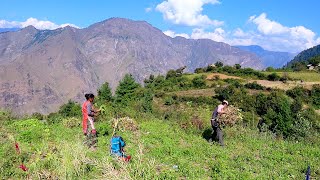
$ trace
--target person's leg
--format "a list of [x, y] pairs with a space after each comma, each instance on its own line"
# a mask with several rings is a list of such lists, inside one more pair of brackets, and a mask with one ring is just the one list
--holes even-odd
[[224, 146], [223, 135], [222, 129], [219, 127], [217, 129], [217, 136], [216, 136], [220, 145], [223, 146]]
[[95, 129], [94, 124], [94, 118], [90, 117], [89, 118], [89, 123], [91, 127], [91, 129]]
[[[90, 145], [89, 146], [89, 147], [96, 148], [97, 138], [94, 125], [94, 119], [91, 117], [89, 117], [89, 124], [88, 128], [89, 126], [88, 130], [90, 135], [88, 140]], [[94, 129], [94, 133], [93, 131]]]

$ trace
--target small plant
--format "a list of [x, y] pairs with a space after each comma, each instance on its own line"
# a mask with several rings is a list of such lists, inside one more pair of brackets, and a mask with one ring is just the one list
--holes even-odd
[[72, 118], [67, 118], [63, 119], [62, 123], [65, 127], [70, 128], [80, 127], [81, 121], [81, 120], [77, 118], [71, 117]]
[[164, 104], [168, 106], [169, 106], [174, 104], [174, 100], [172, 96], [167, 96], [164, 101], [166, 102]]

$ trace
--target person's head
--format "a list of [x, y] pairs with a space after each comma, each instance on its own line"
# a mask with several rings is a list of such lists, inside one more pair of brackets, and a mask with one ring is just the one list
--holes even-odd
[[222, 106], [223, 104], [225, 108], [226, 107], [229, 105], [228, 101], [224, 100], [222, 103]]
[[94, 95], [92, 94], [85, 94], [86, 101], [87, 100], [91, 102], [93, 102], [94, 98]]

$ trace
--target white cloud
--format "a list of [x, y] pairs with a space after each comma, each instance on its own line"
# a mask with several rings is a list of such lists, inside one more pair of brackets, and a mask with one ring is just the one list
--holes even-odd
[[298, 52], [305, 49], [309, 48], [320, 43], [318, 38], [317, 40], [316, 34], [311, 30], [303, 26], [289, 27], [285, 26], [278, 22], [268, 19], [266, 13], [263, 13], [257, 17], [252, 15], [249, 19], [249, 23], [255, 24], [257, 31], [252, 31], [245, 36], [239, 39], [246, 40], [251, 39], [253, 43], [257, 44], [267, 49], [272, 50], [284, 51], [293, 52]]
[[225, 40], [226, 32], [221, 28], [217, 28], [212, 32], [205, 32], [204, 29], [195, 28], [197, 29], [193, 29], [191, 36], [192, 39], [210, 39], [219, 42], [224, 42]]
[[183, 37], [188, 39], [191, 37], [189, 35], [184, 33], [178, 34], [177, 35], [174, 31], [168, 30], [163, 32], [164, 34], [173, 38], [178, 36]]
[[152, 11], [153, 9], [150, 7], [146, 8], [145, 7], [145, 12], [148, 13]]
[[289, 28], [285, 27], [279, 23], [271, 20], [267, 18], [267, 17], [266, 13], [262, 13], [260, 16], [256, 17], [257, 16], [252, 16], [249, 18], [249, 22], [252, 22], [257, 25], [257, 29], [261, 32], [266, 35], [277, 34], [285, 33], [289, 31]]
[[[227, 31], [219, 27], [212, 31], [209, 31], [204, 28], [194, 28], [191, 35], [188, 36], [193, 39], [209, 39], [220, 42], [224, 42], [233, 45], [258, 45], [268, 50], [277, 51], [292, 52], [296, 53], [319, 44], [320, 44], [320, 38], [311, 30], [303, 26], [288, 27], [278, 22], [271, 20], [267, 18], [267, 14], [263, 13], [258, 16], [251, 16], [249, 19], [249, 30], [244, 30], [240, 28], [237, 28], [233, 30]], [[172, 31], [166, 33], [172, 36], [176, 36], [174, 32]]]
[[50, 29], [50, 30], [59, 28], [67, 26], [76, 27], [74, 28], [79, 28], [79, 27], [73, 24], [69, 24], [69, 23], [58, 25], [50, 21], [45, 21], [36, 19], [31, 17], [32, 18], [28, 18], [26, 21], [22, 22], [16, 21], [12, 21], [0, 20], [0, 28], [23, 28], [31, 25], [38, 29], [42, 29], [40, 30], [46, 29]]
[[219, 26], [223, 25], [223, 21], [214, 20], [210, 19], [207, 15], [203, 15], [202, 12], [203, 10], [203, 6], [207, 4], [217, 4], [221, 3], [217, 0], [166, 0], [156, 6], [156, 10], [162, 13], [164, 18], [165, 19], [175, 24], [191, 26], [195, 26], [202, 27], [211, 25], [215, 26]]

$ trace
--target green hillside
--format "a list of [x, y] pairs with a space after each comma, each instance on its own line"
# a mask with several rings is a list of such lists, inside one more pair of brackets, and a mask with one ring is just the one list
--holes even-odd
[[[272, 83], [276, 82], [270, 75], [257, 71], [226, 66], [212, 69], [204, 68], [201, 74], [185, 74], [179, 70], [171, 70], [164, 76], [150, 76], [143, 87], [135, 82], [132, 76], [128, 75], [121, 81], [113, 96], [107, 83], [100, 88], [94, 105], [100, 108], [101, 112], [95, 124], [98, 134], [98, 147], [96, 151], [89, 150], [83, 143], [85, 138], [81, 128], [81, 113], [79, 104], [71, 101], [61, 107], [59, 111], [46, 116], [39, 114], [18, 118], [7, 112], [0, 113], [0, 173], [1, 179], [303, 179], [308, 166], [311, 166], [311, 176], [316, 179], [320, 179], [320, 117], [316, 110], [320, 110], [320, 85], [315, 84], [308, 88], [298, 86], [288, 90], [270, 88], [260, 85], [260, 81]], [[223, 127], [226, 147], [222, 147], [215, 143], [207, 142], [211, 132], [209, 120], [213, 109], [218, 105], [221, 99], [227, 99], [231, 105], [229, 114], [234, 115], [229, 117], [235, 124], [227, 124]], [[109, 153], [109, 145], [115, 119], [122, 121], [118, 133], [127, 141], [126, 152], [132, 156], [131, 162], [125, 163], [111, 157]], [[21, 154], [17, 153], [15, 149], [15, 141], [20, 145]], [[23, 163], [29, 169], [24, 172], [18, 166]], [[263, 125], [258, 130], [257, 126], [260, 119], [264, 121]]]
[[315, 57], [320, 55], [320, 45], [318, 45], [303, 51], [296, 56], [289, 64], [291, 64], [297, 62], [301, 62], [308, 61], [310, 58]]

